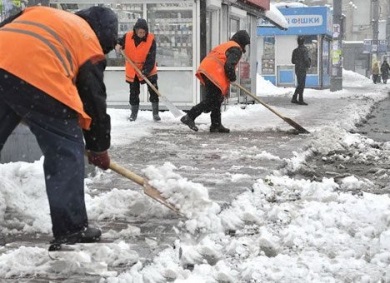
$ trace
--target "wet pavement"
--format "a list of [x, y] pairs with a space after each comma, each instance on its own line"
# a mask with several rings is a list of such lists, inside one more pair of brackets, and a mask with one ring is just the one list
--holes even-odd
[[367, 118], [366, 122], [362, 124], [359, 128], [358, 132], [369, 137], [379, 142], [383, 142], [390, 141], [390, 93], [389, 98], [384, 100], [377, 104], [375, 106], [371, 114]]
[[[256, 179], [264, 178], [274, 170], [282, 169], [285, 165], [285, 159], [290, 159], [294, 156], [293, 149], [301, 150], [307, 136], [295, 134], [290, 130], [277, 132], [235, 131], [228, 134], [212, 134], [208, 132], [192, 132], [185, 126], [179, 129], [159, 129], [151, 136], [143, 138], [135, 143], [127, 146], [120, 146], [111, 151], [111, 158], [126, 168], [131, 168], [136, 172], [140, 172], [149, 165], [161, 165], [169, 161], [177, 167], [177, 173], [193, 182], [200, 183], [209, 189], [209, 194], [211, 199], [218, 202], [222, 207], [228, 206], [235, 197], [246, 190], [250, 190]], [[125, 216], [119, 220], [103, 220], [96, 223], [105, 232], [110, 230], [120, 231], [132, 225], [141, 229], [141, 234], [125, 241], [132, 243], [135, 251], [139, 254], [141, 262], [148, 263], [154, 256], [168, 245], [172, 246], [177, 236], [173, 228], [178, 224], [181, 219], [172, 213], [169, 217], [149, 219], [145, 219], [135, 216]], [[332, 152], [324, 160], [323, 156], [313, 156], [307, 162], [307, 167], [299, 172], [292, 172], [298, 178], [307, 178], [313, 180], [329, 177], [339, 178], [349, 175], [353, 175], [374, 180], [378, 170], [390, 170], [390, 160], [374, 161], [360, 164], [352, 159], [341, 161], [335, 157], [341, 154], [353, 156], [353, 152]], [[379, 142], [373, 146], [382, 147], [381, 142], [390, 141], [390, 98], [375, 106], [373, 111], [359, 129], [360, 132]], [[125, 178], [114, 176], [107, 176], [110, 181], [109, 187], [103, 180], [92, 185], [99, 192], [103, 192], [114, 187], [119, 189], [140, 190], [139, 186]], [[49, 274], [47, 278], [20, 278], [13, 282], [44, 282], [48, 279], [59, 282], [65, 280]], [[25, 241], [27, 245], [32, 246], [50, 240], [40, 238], [32, 241], [25, 236], [13, 239], [18, 246]], [[375, 193], [389, 193], [386, 186], [390, 180], [377, 180]], [[91, 276], [68, 278], [65, 282], [96, 282], [97, 277]], [[113, 266], [108, 269], [122, 272], [124, 266]], [[264, 151], [274, 156], [274, 158], [263, 158]], [[241, 175], [235, 180], [233, 174]], [[316, 119], [314, 116], [310, 122], [315, 123]], [[107, 174], [117, 174], [113, 172]]]
[[[185, 178], [197, 183], [201, 183], [209, 189], [210, 198], [218, 203], [223, 207], [228, 206], [235, 197], [246, 190], [250, 190], [256, 179], [264, 178], [275, 170], [283, 169], [286, 164], [284, 159], [291, 159], [294, 155], [293, 150], [301, 150], [308, 135], [297, 135], [291, 130], [277, 132], [235, 131], [228, 134], [211, 134], [207, 132], [191, 132], [186, 126], [179, 130], [156, 130], [152, 137], [144, 138], [131, 146], [119, 147], [112, 151], [112, 158], [124, 166], [139, 172], [148, 165], [161, 165], [166, 162], [170, 162], [177, 167], [176, 172]], [[366, 178], [375, 180], [375, 187], [368, 189], [374, 193], [390, 193], [390, 187], [386, 187], [390, 179], [376, 179], [377, 173], [386, 170], [390, 173], [390, 160], [369, 160], [363, 164], [353, 158], [339, 161], [339, 156], [343, 154], [351, 156], [355, 155], [354, 151], [344, 152], [330, 152], [327, 157], [314, 155], [307, 160], [307, 166], [298, 172], [286, 172], [292, 177], [314, 180], [320, 180], [324, 177], [339, 179], [348, 176], [354, 175], [358, 178]], [[132, 239], [135, 249], [146, 263], [167, 245], [172, 245], [177, 237], [172, 228], [177, 225], [180, 220], [175, 214], [171, 219], [126, 219], [125, 223], [130, 223], [140, 228], [142, 236]], [[382, 141], [390, 140], [388, 129], [390, 98], [382, 103], [377, 104], [361, 128], [369, 137], [380, 136], [379, 141], [372, 146], [380, 148]], [[136, 185], [123, 178], [110, 178], [115, 180], [114, 186], [121, 189], [137, 189]], [[273, 158], [261, 158], [264, 152], [275, 156]], [[117, 227], [117, 223], [107, 223], [107, 228]], [[244, 176], [233, 181], [233, 174]], [[152, 249], [149, 243], [152, 237], [155, 244]], [[349, 103], [345, 101], [340, 104]]]

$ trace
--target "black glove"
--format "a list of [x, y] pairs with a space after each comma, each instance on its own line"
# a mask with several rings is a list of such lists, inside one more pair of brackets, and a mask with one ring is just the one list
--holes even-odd
[[141, 70], [143, 71], [141, 73], [144, 75], [142, 76], [148, 77], [149, 74], [150, 73], [145, 70]]
[[99, 152], [87, 151], [88, 160], [89, 164], [92, 164], [104, 170], [106, 170], [109, 168], [110, 162], [110, 158], [107, 151]]
[[236, 75], [233, 76], [233, 75], [229, 78], [230, 82], [235, 82], [236, 80]]

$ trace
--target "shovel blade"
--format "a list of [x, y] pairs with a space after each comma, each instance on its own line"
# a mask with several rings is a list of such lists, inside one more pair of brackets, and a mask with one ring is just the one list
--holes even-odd
[[286, 117], [283, 117], [283, 120], [293, 127], [297, 130], [300, 132], [298, 133], [306, 133], [306, 134], [310, 133], [310, 132], [297, 123], [291, 119]]
[[174, 212], [178, 214], [181, 214], [177, 208], [172, 204], [168, 202], [166, 198], [162, 196], [161, 192], [152, 186], [145, 180], [144, 185], [144, 193], [148, 196], [152, 198], [168, 208]]
[[148, 180], [125, 168], [112, 161], [111, 161], [110, 165], [110, 169], [123, 176], [131, 180], [144, 188], [144, 193], [148, 196], [152, 198], [165, 206], [176, 213], [181, 215], [181, 214], [177, 208], [172, 204], [168, 202], [166, 198], [162, 196], [160, 191], [159, 191], [148, 183]]
[[176, 118], [182, 117], [186, 114], [184, 113], [180, 110], [170, 101], [164, 96], [160, 96], [161, 100], [163, 101], [165, 105], [168, 109], [174, 116]]

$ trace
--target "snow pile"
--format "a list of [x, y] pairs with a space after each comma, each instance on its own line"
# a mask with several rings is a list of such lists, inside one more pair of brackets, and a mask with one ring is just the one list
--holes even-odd
[[[16, 233], [22, 231], [26, 233], [51, 233], [51, 227], [48, 202], [46, 195], [46, 191], [43, 173], [43, 157], [40, 160], [33, 163], [19, 162], [4, 164], [0, 164], [0, 222], [3, 233]], [[6, 210], [8, 213], [12, 211], [12, 218], [4, 219]], [[11, 228], [6, 227], [15, 227], [15, 231]]]
[[220, 208], [218, 204], [210, 200], [207, 189], [201, 184], [189, 181], [173, 171], [177, 168], [172, 164], [168, 162], [161, 166], [149, 166], [143, 171], [149, 180], [149, 184], [156, 188], [166, 198], [168, 202], [172, 204], [183, 214], [191, 220], [186, 221], [186, 226], [189, 231], [193, 233], [205, 230], [216, 231], [223, 229], [217, 215], [220, 211]]

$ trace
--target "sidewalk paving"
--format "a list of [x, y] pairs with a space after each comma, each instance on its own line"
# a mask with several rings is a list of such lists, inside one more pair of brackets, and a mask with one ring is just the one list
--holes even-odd
[[[292, 119], [312, 133], [297, 135], [291, 126], [271, 112], [260, 105], [247, 105], [244, 110], [237, 106], [228, 106], [228, 111], [222, 113], [222, 120], [225, 126], [231, 129], [231, 134], [213, 134], [208, 132], [209, 122], [208, 114], [204, 114], [198, 118], [199, 132], [194, 132], [174, 118], [169, 112], [161, 113], [162, 120], [159, 124], [152, 121], [151, 111], [141, 111], [136, 122], [130, 123], [127, 119], [130, 110], [122, 109], [109, 109], [113, 120], [111, 156], [112, 160], [133, 171], [141, 174], [148, 165], [162, 166], [167, 162], [174, 165], [178, 174], [192, 182], [201, 184], [208, 188], [210, 197], [224, 209], [231, 207], [235, 199], [246, 192], [251, 192], [259, 179], [265, 180], [270, 174], [283, 172], [293, 178], [309, 177], [306, 171], [293, 170], [295, 163], [302, 162], [302, 154], [324, 135], [331, 133], [328, 127], [357, 131], [353, 125], [363, 123], [371, 113], [376, 102], [386, 98], [387, 88], [382, 85], [369, 85], [364, 87], [348, 88], [339, 93], [326, 95], [326, 91], [306, 90], [305, 99], [310, 105], [304, 106], [292, 104], [289, 95], [268, 95], [260, 98], [283, 115]], [[112, 172], [103, 172], [89, 168], [95, 174], [87, 179], [87, 203], [92, 203], [94, 197], [99, 198], [114, 192], [125, 191], [132, 194], [132, 199], [123, 194], [123, 198], [106, 203], [107, 207], [98, 207], [95, 203], [89, 207], [91, 222], [102, 228], [104, 237], [113, 240], [121, 240], [130, 245], [131, 249], [137, 253], [146, 273], [145, 267], [152, 265], [156, 257], [168, 247], [174, 247], [178, 242], [189, 241], [196, 245], [202, 241], [202, 237], [196, 238], [183, 231], [184, 219], [171, 212], [142, 193], [142, 188], [129, 180]], [[6, 236], [7, 247], [0, 249], [0, 264], [2, 254], [18, 250], [21, 245], [44, 248], [49, 238], [41, 235], [39, 239], [29, 240], [35, 235], [27, 232], [13, 237]], [[62, 280], [64, 275], [57, 273], [49, 261], [50, 268], [39, 275], [25, 274], [15, 278], [14, 282], [44, 282], [48, 280]], [[96, 282], [100, 276], [95, 274], [89, 275], [78, 269], [70, 270], [66, 276], [66, 282]], [[129, 272], [132, 263], [125, 264], [109, 262], [108, 271], [120, 272]], [[212, 267], [216, 264], [211, 257], [202, 257], [204, 261]], [[14, 211], [5, 211], [5, 218], [9, 220], [15, 216]], [[295, 194], [289, 194], [284, 201], [296, 202]], [[237, 235], [236, 242], [242, 241], [246, 237]], [[127, 207], [124, 215], [120, 210], [123, 206]], [[138, 201], [125, 203], [130, 199]]]

